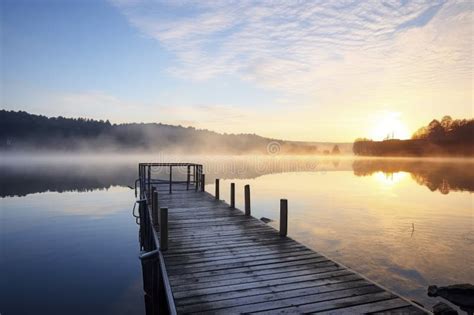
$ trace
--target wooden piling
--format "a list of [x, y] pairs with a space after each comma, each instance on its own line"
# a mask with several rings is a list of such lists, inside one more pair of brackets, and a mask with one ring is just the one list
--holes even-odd
[[279, 231], [280, 236], [286, 237], [287, 236], [288, 216], [288, 204], [287, 199], [280, 199], [280, 233]]
[[201, 191], [204, 192], [205, 190], [205, 174], [202, 174], [201, 177]]
[[148, 201], [151, 201], [151, 166], [148, 166], [148, 170], [147, 175], [148, 179], [147, 188], [147, 193]]
[[169, 177], [169, 192], [171, 195], [172, 191], [172, 166], [170, 166], [169, 169], [170, 172]]
[[153, 187], [152, 190], [152, 224], [156, 226], [157, 225], [159, 224], [159, 220], [158, 211], [159, 208], [158, 203], [158, 192], [157, 192], [155, 187]]
[[245, 208], [245, 215], [250, 216], [251, 214], [250, 196], [250, 185], [245, 185], [244, 190]]
[[219, 183], [220, 185], [220, 180], [216, 178], [215, 181], [215, 199], [218, 200], [220, 199], [220, 190]]
[[231, 183], [230, 186], [230, 208], [233, 209], [235, 208], [235, 183]]
[[168, 249], [168, 208], [160, 208], [160, 250], [164, 251]]
[[189, 190], [190, 180], [190, 165], [188, 165], [187, 168], [187, 179], [186, 186], [186, 190]]
[[195, 191], [198, 191], [198, 183], [200, 179], [198, 176], [198, 169], [196, 165], [195, 164], [193, 168], [194, 170], [194, 174], [193, 178], [194, 176], [195, 187]]

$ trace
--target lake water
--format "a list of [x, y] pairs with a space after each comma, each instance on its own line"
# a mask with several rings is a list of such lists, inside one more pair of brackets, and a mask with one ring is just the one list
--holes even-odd
[[[271, 225], [278, 226], [279, 198], [287, 198], [289, 205], [289, 236], [357, 271], [400, 294], [430, 307], [438, 301], [425, 295], [429, 284], [445, 285], [470, 282], [474, 284], [474, 164], [474, 160], [396, 159], [313, 158], [272, 156], [268, 157], [192, 157], [185, 160], [204, 164], [207, 181], [206, 190], [214, 193], [213, 179], [221, 178], [221, 198], [228, 199], [230, 182], [236, 182], [237, 206], [243, 209], [243, 186], [250, 183], [252, 198], [252, 216], [274, 219]], [[0, 314], [128, 314], [145, 313], [141, 266], [138, 257], [138, 228], [131, 213], [135, 197], [132, 187], [137, 174], [137, 162], [185, 161], [181, 156], [158, 156], [46, 157], [35, 158], [4, 156], [0, 165]]]

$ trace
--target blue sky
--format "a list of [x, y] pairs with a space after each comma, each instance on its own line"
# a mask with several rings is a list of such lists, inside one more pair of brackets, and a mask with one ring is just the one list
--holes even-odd
[[395, 126], [400, 137], [405, 137], [419, 126], [447, 114], [457, 117], [472, 117], [472, 52], [473, 4], [468, 1], [301, 1], [297, 2], [279, 1], [193, 1], [125, 0], [105, 1], [94, 0], [44, 1], [2, 0], [1, 5], [1, 108], [27, 111], [50, 116], [90, 117], [118, 122], [144, 121], [188, 125], [225, 132], [254, 132], [267, 136], [290, 139], [348, 141], [359, 136], [377, 137], [386, 132], [380, 124]]

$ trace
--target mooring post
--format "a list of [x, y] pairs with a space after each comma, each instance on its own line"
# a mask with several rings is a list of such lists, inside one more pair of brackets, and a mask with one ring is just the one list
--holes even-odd
[[153, 187], [152, 190], [152, 223], [153, 225], [157, 225], [159, 224], [158, 209], [159, 209], [158, 202], [158, 192], [157, 192], [155, 187]]
[[245, 185], [244, 189], [245, 207], [245, 215], [250, 216], [251, 214], [250, 196], [250, 185]]
[[146, 204], [146, 199], [142, 199], [137, 201], [139, 205], [139, 219], [140, 217], [139, 223], [140, 227], [139, 229], [139, 233], [140, 237], [139, 238], [140, 244], [140, 248], [141, 250], [145, 250], [145, 238], [146, 240], [145, 231], [145, 222], [144, 224], [145, 219], [144, 219], [146, 212], [147, 202]]
[[287, 236], [288, 216], [288, 203], [287, 199], [280, 199], [280, 236], [286, 237]]
[[165, 208], [160, 208], [160, 250], [164, 251], [168, 249], [168, 208], [164, 207]]
[[230, 208], [233, 209], [235, 208], [235, 183], [231, 183], [230, 186]]
[[188, 165], [187, 168], [187, 188], [185, 189], [189, 190], [190, 180], [190, 165]]
[[152, 166], [148, 165], [148, 173], [147, 171], [148, 178], [147, 189], [147, 193], [148, 201], [152, 200], [151, 199], [151, 167]]
[[198, 181], [199, 183], [198, 170], [197, 165], [195, 165], [194, 168], [194, 175], [195, 187], [195, 191], [198, 191]]
[[172, 192], [172, 167], [170, 164], [170, 168], [169, 181], [169, 194], [173, 193]]
[[218, 200], [220, 199], [220, 190], [219, 183], [220, 185], [220, 180], [216, 178], [215, 181], [215, 199]]
[[205, 174], [202, 174], [201, 177], [201, 191], [204, 192], [205, 190]]

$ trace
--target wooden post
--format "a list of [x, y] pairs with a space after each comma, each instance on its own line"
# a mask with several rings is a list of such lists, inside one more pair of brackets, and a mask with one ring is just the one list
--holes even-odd
[[187, 168], [187, 188], [185, 189], [189, 190], [190, 180], [190, 165], [188, 165]]
[[169, 194], [173, 193], [172, 192], [172, 167], [170, 164], [170, 168], [169, 181]]
[[230, 208], [233, 209], [235, 208], [235, 183], [231, 183], [230, 186]]
[[194, 165], [194, 175], [195, 187], [195, 191], [198, 191], [198, 184], [199, 178], [197, 173], [198, 169], [197, 171], [197, 165]]
[[250, 185], [245, 185], [244, 189], [245, 205], [245, 215], [250, 216], [251, 214], [250, 197]]
[[280, 236], [286, 237], [287, 236], [288, 216], [288, 204], [287, 199], [280, 199]]
[[205, 174], [202, 174], [201, 177], [201, 191], [204, 192], [205, 190]]
[[219, 179], [216, 178], [215, 181], [215, 199], [218, 200], [220, 199], [220, 192], [219, 181], [220, 183]]
[[160, 250], [164, 251], [168, 249], [168, 208], [160, 208]]
[[147, 193], [148, 201], [151, 201], [151, 167], [152, 166], [148, 165], [148, 170], [147, 174], [148, 176]]
[[158, 203], [158, 192], [157, 192], [155, 187], [153, 187], [152, 190], [152, 223], [153, 225], [157, 225], [159, 224], [158, 217], [158, 208], [159, 210]]

